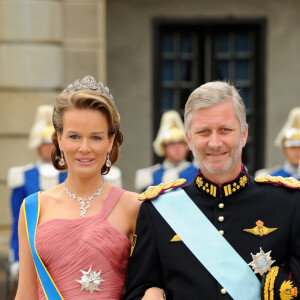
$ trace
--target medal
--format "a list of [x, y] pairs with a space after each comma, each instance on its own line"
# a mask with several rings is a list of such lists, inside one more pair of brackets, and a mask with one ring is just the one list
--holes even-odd
[[82, 284], [80, 292], [84, 289], [90, 292], [90, 296], [94, 291], [95, 290], [100, 291], [99, 287], [101, 283], [101, 282], [106, 281], [100, 277], [101, 271], [101, 269], [98, 273], [96, 272], [91, 270], [92, 266], [91, 265], [88, 271], [84, 271], [80, 270], [81, 271], [83, 275], [82, 274], [81, 280], [75, 280], [79, 283]]
[[260, 250], [260, 252], [255, 255], [251, 254], [253, 261], [248, 264], [250, 266], [251, 266], [254, 271], [255, 274], [258, 273], [261, 275], [262, 275], [267, 272], [271, 269], [271, 265], [276, 261], [274, 260], [272, 260], [270, 256], [271, 251], [264, 253], [264, 252], [261, 247]]

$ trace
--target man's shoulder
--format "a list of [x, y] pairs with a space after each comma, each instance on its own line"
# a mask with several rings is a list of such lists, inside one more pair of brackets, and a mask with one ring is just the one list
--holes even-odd
[[300, 181], [292, 177], [271, 176], [270, 176], [269, 175], [265, 176], [261, 176], [255, 177], [255, 182], [258, 184], [262, 184], [269, 185], [275, 188], [286, 188], [296, 190], [300, 190]]
[[28, 172], [36, 167], [34, 163], [29, 163], [31, 164], [22, 165], [24, 166], [13, 167], [8, 170], [7, 183], [8, 187], [12, 189], [14, 188], [21, 187], [25, 182], [25, 178], [24, 174], [27, 172]]
[[176, 189], [185, 185], [186, 181], [186, 179], [181, 178], [167, 183], [162, 183], [158, 185], [154, 186], [149, 186], [144, 192], [139, 195], [139, 200], [143, 201], [148, 200], [153, 200], [157, 198], [161, 195], [165, 193], [166, 191], [170, 192], [172, 190]]

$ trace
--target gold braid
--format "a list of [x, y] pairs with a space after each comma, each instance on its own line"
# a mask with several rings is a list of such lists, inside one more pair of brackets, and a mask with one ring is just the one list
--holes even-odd
[[272, 267], [271, 272], [272, 272], [271, 275], [269, 290], [270, 292], [270, 300], [274, 300], [274, 286], [275, 280], [278, 274], [279, 268], [278, 266], [274, 266], [276, 267]]
[[272, 271], [270, 270], [267, 275], [265, 280], [264, 289], [264, 300], [269, 300], [269, 292], [268, 294], [270, 280], [271, 274]]

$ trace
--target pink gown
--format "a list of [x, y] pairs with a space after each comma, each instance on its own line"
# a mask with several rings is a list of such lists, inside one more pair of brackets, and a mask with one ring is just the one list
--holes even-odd
[[[107, 217], [125, 190], [114, 187], [112, 187], [100, 213], [94, 216], [74, 219], [54, 219], [43, 222], [38, 225], [36, 235], [36, 247], [39, 254], [61, 294], [65, 300], [103, 299], [108, 300], [118, 300], [122, 298], [127, 271], [130, 249], [130, 242], [127, 236], [106, 220]], [[95, 290], [90, 296], [90, 292], [84, 289], [81, 291], [81, 284], [75, 280], [80, 280], [83, 274], [81, 271], [88, 271], [90, 267], [94, 271], [98, 273], [101, 270], [100, 276], [104, 281], [100, 283], [99, 287], [100, 291]], [[38, 279], [38, 289], [39, 299], [46, 300], [43, 290]]]

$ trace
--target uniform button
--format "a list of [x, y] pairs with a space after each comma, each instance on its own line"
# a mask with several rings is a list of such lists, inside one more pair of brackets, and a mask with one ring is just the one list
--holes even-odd
[[218, 207], [221, 209], [224, 208], [224, 203], [219, 203]]
[[226, 289], [222, 288], [221, 290], [221, 294], [225, 295], [227, 293]]
[[225, 232], [223, 230], [219, 230], [219, 233], [222, 235], [224, 235]]
[[224, 216], [219, 216], [218, 218], [219, 222], [223, 222], [224, 220]]

